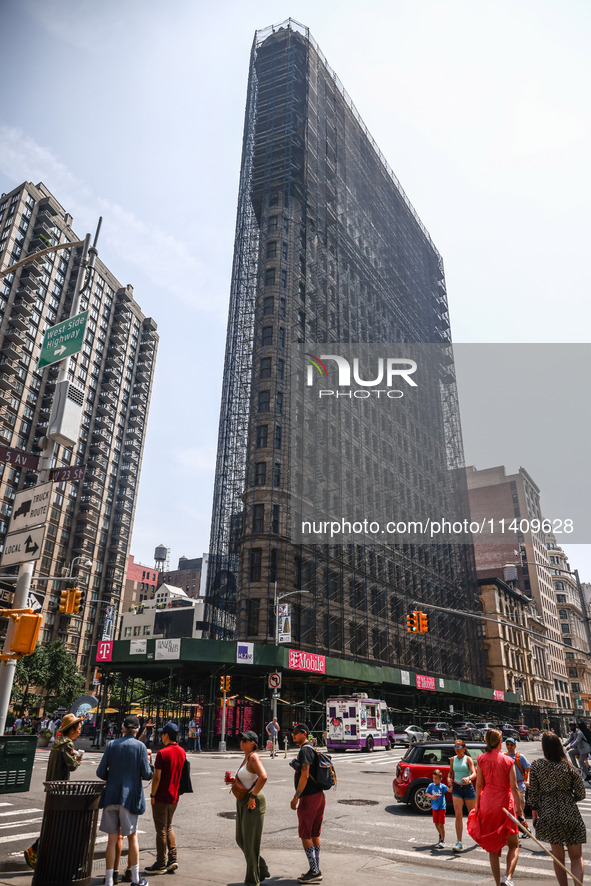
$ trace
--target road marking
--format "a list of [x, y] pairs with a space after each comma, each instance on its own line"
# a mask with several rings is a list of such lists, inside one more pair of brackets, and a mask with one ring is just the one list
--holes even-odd
[[[435, 858], [438, 862], [452, 865], [456, 859], [460, 854], [452, 857], [440, 856], [426, 856], [422, 857], [420, 853], [411, 851], [380, 846], [356, 845], [355, 850], [375, 853], [379, 855], [385, 854], [413, 859], [417, 862], [425, 861], [428, 857], [430, 859]], [[542, 868], [525, 867], [521, 866], [519, 869], [521, 873], [530, 873], [539, 876], [555, 877], [553, 873], [549, 873]], [[488, 861], [482, 861], [472, 858], [467, 859], [471, 865], [485, 868], [489, 870], [490, 866]], [[339, 842], [331, 840], [331, 846], [345, 846], [350, 847], [350, 843]]]
[[27, 833], [15, 835], [0, 837], [0, 844], [12, 842], [19, 840], [28, 840], [32, 838], [39, 838], [39, 830], [31, 833]]
[[8, 812], [1, 812], [0, 816], [27, 814], [33, 813], [42, 812], [43, 810], [39, 808], [31, 808], [27, 809], [15, 809]]
[[[16, 822], [6, 823], [0, 823], [0, 830], [23, 826], [25, 824], [38, 823], [42, 821], [42, 817], [38, 817], [36, 818], [21, 820]], [[18, 839], [18, 835], [14, 835], [14, 839]]]

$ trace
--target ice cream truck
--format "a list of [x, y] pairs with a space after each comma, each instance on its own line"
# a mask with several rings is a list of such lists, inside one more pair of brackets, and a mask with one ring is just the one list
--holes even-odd
[[337, 751], [350, 749], [372, 751], [376, 748], [388, 749], [394, 746], [394, 730], [385, 700], [370, 699], [365, 693], [357, 693], [352, 695], [330, 698], [326, 701], [327, 721], [327, 736], [326, 743], [328, 751]]

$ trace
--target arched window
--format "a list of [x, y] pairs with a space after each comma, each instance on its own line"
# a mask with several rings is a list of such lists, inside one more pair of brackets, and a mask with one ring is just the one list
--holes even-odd
[[562, 581], [558, 581], [554, 583], [555, 590], [564, 590], [564, 584]]

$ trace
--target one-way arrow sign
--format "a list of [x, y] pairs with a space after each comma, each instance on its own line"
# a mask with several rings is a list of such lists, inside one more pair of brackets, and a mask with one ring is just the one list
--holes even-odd
[[45, 528], [46, 527], [42, 526], [35, 529], [12, 533], [6, 536], [4, 544], [4, 551], [2, 557], [2, 566], [5, 567], [39, 559], [43, 543]]

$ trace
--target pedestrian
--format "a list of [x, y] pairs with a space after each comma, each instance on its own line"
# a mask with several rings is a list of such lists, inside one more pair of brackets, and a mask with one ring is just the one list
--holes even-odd
[[306, 725], [296, 723], [292, 729], [292, 739], [299, 748], [297, 758], [291, 764], [296, 771], [294, 776], [295, 794], [291, 801], [291, 808], [298, 811], [298, 831], [309, 865], [309, 870], [298, 878], [299, 883], [317, 883], [323, 881], [320, 867], [321, 829], [325, 807], [324, 792], [314, 779], [314, 773], [317, 767], [316, 753], [308, 738], [309, 731]]
[[22, 727], [23, 723], [23, 718], [19, 715], [17, 715], [13, 725], [15, 733], [19, 732]]
[[232, 792], [236, 798], [236, 825], [235, 840], [245, 856], [247, 867], [243, 886], [257, 886], [270, 875], [266, 862], [260, 853], [260, 848], [266, 808], [266, 800], [261, 792], [267, 780], [267, 775], [258, 752], [258, 734], [250, 730], [242, 733], [240, 743], [244, 758], [235, 775], [228, 780], [232, 785]]
[[194, 717], [192, 717], [189, 722], [188, 727], [188, 734], [191, 752], [196, 752], [197, 748], [197, 723]]
[[187, 753], [178, 745], [178, 725], [169, 721], [163, 728], [162, 737], [164, 748], [158, 751], [156, 758], [150, 796], [153, 818], [156, 831], [156, 844], [157, 858], [153, 865], [145, 868], [145, 872], [161, 874], [171, 873], [178, 869], [176, 837], [171, 823], [178, 804], [181, 776]]
[[48, 724], [48, 729], [50, 733], [50, 746], [54, 743], [57, 732], [57, 721], [55, 717], [52, 717]]
[[433, 781], [429, 784], [426, 791], [426, 796], [431, 800], [432, 815], [438, 836], [437, 848], [444, 848], [445, 842], [445, 829], [446, 801], [447, 787], [441, 783], [442, 779], [442, 773], [440, 769], [435, 769], [432, 774]]
[[[526, 802], [526, 790], [528, 785], [530, 768], [530, 764], [525, 755], [516, 750], [516, 744], [515, 739], [508, 737], [505, 742], [506, 748], [506, 756], [510, 757], [514, 762], [516, 779], [523, 809], [525, 810]], [[528, 835], [522, 832], [522, 839], [526, 839]]]
[[[586, 829], [577, 804], [586, 797], [586, 792], [582, 777], [576, 768], [569, 764], [563, 747], [558, 736], [545, 732], [542, 737], [542, 749], [544, 757], [533, 762], [530, 771], [528, 799], [532, 810], [532, 818], [538, 840], [551, 843], [552, 854], [564, 865], [565, 859], [565, 844], [570, 858], [572, 875], [582, 882], [584, 869], [582, 854], [582, 843], [586, 842]], [[555, 863], [554, 868], [557, 881], [561, 886], [567, 886], [567, 873]]]
[[[468, 817], [467, 830], [474, 840], [488, 853], [490, 865], [496, 886], [514, 886], [512, 878], [519, 854], [518, 826], [504, 813], [503, 808], [517, 816], [520, 822], [525, 822], [515, 772], [514, 760], [502, 753], [502, 733], [495, 729], [488, 729], [485, 735], [486, 751], [477, 757], [476, 803]], [[509, 846], [506, 861], [506, 874], [501, 879], [500, 870], [500, 861], [502, 849], [505, 845]]]
[[[82, 717], [77, 717], [73, 714], [67, 714], [62, 723], [62, 731], [60, 736], [55, 740], [49, 757], [45, 781], [66, 781], [70, 779], [70, 773], [78, 768], [82, 760], [84, 752], [75, 750], [74, 743], [79, 736], [81, 729]], [[24, 857], [28, 867], [35, 868], [39, 843], [39, 837], [30, 847], [24, 850]]]
[[106, 854], [106, 865], [105, 882], [106, 886], [114, 886], [114, 864], [119, 832], [128, 839], [128, 863], [132, 871], [132, 883], [136, 886], [147, 886], [147, 880], [139, 875], [139, 847], [137, 833], [138, 816], [145, 812], [145, 799], [141, 781], [151, 779], [152, 775], [147, 749], [136, 737], [140, 726], [138, 718], [129, 714], [123, 722], [123, 735], [108, 744], [102, 759], [97, 769], [97, 776], [106, 781], [99, 805], [103, 810], [99, 829], [108, 835]]
[[573, 765], [577, 766], [576, 758], [578, 757], [580, 767], [586, 780], [589, 780], [589, 775], [590, 771], [587, 762], [588, 755], [591, 751], [591, 745], [587, 740], [579, 725], [573, 723], [570, 724], [571, 732], [567, 745], [569, 749], [569, 756]]
[[456, 738], [454, 744], [456, 755], [450, 759], [450, 768], [447, 783], [452, 790], [452, 797], [455, 815], [455, 824], [457, 841], [452, 851], [459, 853], [463, 851], [462, 837], [463, 833], [463, 807], [465, 802], [469, 813], [474, 807], [476, 800], [476, 796], [474, 784], [476, 780], [476, 768], [472, 757], [466, 753], [465, 740]]
[[266, 729], [267, 734], [271, 742], [271, 752], [270, 756], [273, 757], [277, 756], [278, 752], [278, 737], [280, 730], [276, 716], [273, 716], [272, 721], [267, 724]]

